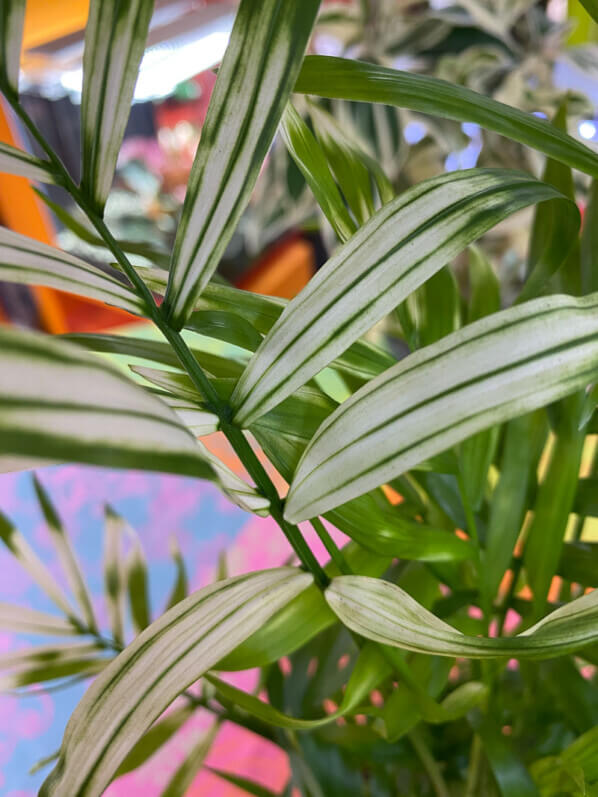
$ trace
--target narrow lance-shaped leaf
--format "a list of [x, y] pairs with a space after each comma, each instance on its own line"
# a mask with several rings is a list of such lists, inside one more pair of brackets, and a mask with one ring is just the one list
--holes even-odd
[[55, 183], [55, 176], [51, 164], [47, 162], [35, 157], [24, 151], [11, 146], [3, 142], [0, 142], [0, 172], [22, 176], [28, 179], [48, 183]]
[[293, 522], [316, 516], [394, 478], [421, 462], [483, 429], [548, 404], [587, 385], [598, 372], [598, 294], [580, 299], [560, 295], [536, 300], [493, 314], [411, 355], [356, 392], [324, 422], [308, 446], [297, 469], [287, 497], [285, 517]]
[[169, 543], [170, 556], [174, 563], [175, 567], [175, 581], [166, 606], [166, 610], [170, 609], [186, 597], [188, 593], [188, 580], [186, 570], [185, 561], [182, 555], [175, 536], [171, 536]]
[[339, 619], [354, 632], [374, 641], [416, 652], [450, 657], [455, 656], [480, 659], [508, 657], [535, 659], [548, 658], [579, 650], [598, 641], [598, 592], [593, 592], [576, 599], [554, 611], [523, 633], [512, 637], [480, 637], [463, 634], [431, 613], [397, 585], [378, 579], [361, 576], [341, 576], [333, 579], [325, 594], [326, 600]]
[[145, 311], [143, 303], [134, 293], [130, 287], [80, 259], [58, 249], [0, 226], [0, 280], [7, 282], [31, 285], [42, 285], [63, 290], [110, 304], [137, 315], [143, 315]]
[[168, 783], [166, 787], [161, 793], [160, 797], [178, 797], [185, 794], [191, 786], [196, 775], [202, 767], [220, 728], [220, 721], [216, 720], [212, 725], [208, 731], [204, 733], [187, 754], [186, 758], [176, 771]]
[[281, 712], [269, 704], [211, 675], [206, 675], [206, 680], [216, 687], [216, 691], [231, 703], [243, 709], [257, 718], [277, 727], [296, 730], [308, 730], [323, 726], [343, 716], [353, 714], [363, 702], [367, 702], [370, 693], [386, 678], [391, 674], [392, 668], [377, 646], [368, 643], [361, 650], [338, 709], [319, 719], [307, 720], [293, 717]]
[[592, 176], [598, 176], [598, 154], [542, 119], [504, 104], [466, 88], [432, 77], [391, 69], [383, 66], [330, 56], [307, 56], [304, 61], [301, 72], [295, 86], [295, 91], [327, 97], [368, 102], [378, 102], [461, 122], [471, 122], [526, 145]]
[[208, 450], [202, 443], [198, 442], [201, 447], [206, 461], [210, 463], [218, 477], [218, 484], [233, 503], [243, 510], [254, 513], [262, 517], [267, 517], [270, 512], [270, 501], [259, 493], [255, 487], [249, 484], [236, 474], [217, 457]]
[[110, 659], [105, 656], [105, 650], [95, 643], [71, 643], [67, 645], [52, 645], [35, 647], [8, 653], [0, 657], [0, 692], [19, 688], [25, 686], [89, 672], [97, 672], [109, 663]]
[[[532, 203], [562, 198], [555, 189], [518, 172], [476, 169], [448, 174], [420, 183], [383, 207], [340, 249], [290, 303], [269, 333], [246, 369], [232, 397], [236, 423], [247, 425], [306, 382], [474, 240], [504, 218]], [[575, 206], [566, 199], [562, 212], [577, 214]], [[567, 246], [561, 241], [560, 254], [555, 243], [554, 255], [564, 257]]]
[[117, 644], [121, 646], [124, 644], [124, 583], [125, 579], [123, 569], [123, 537], [126, 527], [126, 522], [107, 505], [105, 511], [104, 544], [104, 591], [112, 635]]
[[128, 525], [129, 536], [132, 544], [125, 562], [125, 576], [132, 620], [136, 633], [140, 632], [151, 623], [151, 612], [149, 598], [147, 564], [138, 534]]
[[86, 28], [83, 61], [83, 82], [81, 104], [82, 159], [82, 187], [98, 211], [102, 211], [111, 186], [118, 155], [125, 131], [140, 63], [142, 58], [154, 4], [153, 0], [91, 0]]
[[0, 602], [0, 630], [30, 634], [38, 634], [46, 636], [65, 636], [78, 635], [80, 631], [75, 624], [65, 619], [43, 612], [16, 605]]
[[580, 1], [588, 13], [597, 24], [598, 22], [598, 4], [597, 0], [580, 0]]
[[237, 577], [206, 587], [175, 606], [141, 633], [104, 671], [92, 684], [70, 719], [66, 729], [57, 766], [40, 789], [40, 797], [76, 794], [80, 797], [99, 797], [130, 749], [151, 724], [180, 693], [261, 626], [276, 612], [312, 583], [312, 577], [289, 567]]
[[89, 630], [94, 632], [97, 628], [90, 597], [76, 557], [65, 530], [47, 493], [37, 476], [33, 473], [33, 486], [55, 548], [70, 587], [80, 607], [83, 618]]
[[78, 621], [70, 602], [53, 576], [23, 536], [4, 515], [0, 512], [0, 539], [28, 573], [36, 584], [41, 588], [61, 611], [71, 620]]
[[89, 464], [162, 471], [213, 479], [213, 471], [203, 458], [194, 438], [179, 421], [171, 409], [108, 363], [71, 345], [28, 332], [0, 329], [0, 456], [16, 459], [16, 464], [29, 466], [34, 458], [37, 462], [76, 461]]
[[18, 94], [19, 70], [25, 12], [25, 0], [4, 0], [0, 6], [0, 88], [6, 95], [14, 95]]
[[249, 779], [211, 767], [205, 767], [209, 772], [221, 778], [232, 785], [237, 787], [250, 795], [254, 795], [254, 797], [280, 797], [280, 795]]
[[305, 178], [323, 212], [340, 240], [344, 242], [349, 239], [356, 229], [356, 225], [351, 218], [329, 168], [323, 152], [310, 129], [291, 103], [289, 103], [282, 120], [281, 131], [287, 149]]
[[181, 328], [190, 315], [197, 298], [214, 272], [246, 205], [296, 79], [319, 5], [319, 0], [304, 0], [300, 3], [290, 0], [242, 0], [238, 9], [229, 44], [219, 71], [189, 182], [181, 220], [177, 233], [164, 309], [171, 323]]

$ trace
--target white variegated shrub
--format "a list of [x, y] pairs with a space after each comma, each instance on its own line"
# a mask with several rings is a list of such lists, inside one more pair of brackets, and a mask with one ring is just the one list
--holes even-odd
[[[99, 797], [114, 779], [144, 763], [198, 709], [211, 711], [215, 720], [162, 794], [184, 795], [225, 719], [262, 735], [289, 753], [292, 775], [285, 794], [476, 795], [598, 794], [598, 685], [581, 670], [598, 657], [598, 546], [584, 533], [598, 512], [594, 413], [598, 375], [598, 254], [592, 250], [598, 213], [598, 153], [566, 133], [566, 104], [553, 123], [443, 80], [362, 61], [306, 54], [320, 0], [241, 0], [201, 134], [170, 261], [142, 246], [150, 265], [133, 265], [131, 244], [115, 239], [103, 217], [153, 11], [153, 0], [91, 0], [85, 38], [82, 114], [82, 180], [76, 183], [19, 102], [18, 79], [25, 1], [5, 0], [0, 4], [0, 90], [45, 157], [0, 144], [0, 170], [63, 187], [87, 219], [85, 229], [60, 209], [62, 220], [108, 251], [116, 267], [110, 272], [26, 236], [0, 228], [0, 281], [59, 288], [122, 309], [151, 322], [157, 339], [91, 333], [58, 338], [14, 329], [0, 329], [0, 460], [4, 472], [66, 462], [161, 471], [210, 480], [243, 510], [272, 518], [295, 552], [287, 567], [226, 578], [188, 596], [182, 554], [173, 550], [178, 576], [166, 610], [153, 620], [147, 598], [147, 573], [141, 541], [123, 519], [106, 509], [105, 581], [110, 630], [99, 629], [83, 575], [56, 512], [38, 480], [35, 489], [68, 584], [68, 594], [9, 520], [0, 515], [1, 540], [57, 606], [60, 617], [0, 603], [0, 627], [68, 640], [0, 656], [0, 682], [6, 690], [68, 678], [96, 677], [71, 717], [41, 797]], [[277, 129], [338, 242], [328, 261], [292, 301], [244, 292], [216, 277], [216, 269], [248, 203]], [[473, 123], [547, 157], [544, 176], [500, 168], [473, 168], [435, 176], [402, 190], [334, 117], [327, 100], [378, 103], [444, 120]], [[500, 285], [478, 239], [525, 208], [534, 214], [526, 273], [513, 306], [501, 306]], [[399, 360], [367, 338], [375, 324], [392, 316], [410, 353]], [[259, 667], [269, 703], [220, 679], [217, 673]], [[250, 479], [240, 478], [197, 438], [217, 432], [227, 440]], [[299, 522], [311, 523], [331, 557], [323, 568], [307, 542]], [[235, 344], [237, 354], [213, 355], [189, 331]], [[230, 773], [216, 773], [247, 793], [271, 795], [266, 788]], [[463, 293], [449, 265], [466, 252], [469, 289]], [[582, 229], [571, 172], [589, 198]], [[352, 539], [340, 550], [323, 520]], [[116, 355], [130, 365], [135, 378], [99, 355]], [[129, 641], [122, 611], [127, 597], [135, 637]], [[290, 485], [283, 497], [270, 476], [273, 469]], [[504, 620], [511, 611], [519, 618], [514, 634]], [[292, 661], [290, 677], [277, 664], [286, 656]], [[598, 21], [595, 2], [586, 0], [584, 7]], [[348, 673], [336, 665], [345, 655], [352, 665]], [[322, 711], [324, 697], [334, 701], [334, 711]]]

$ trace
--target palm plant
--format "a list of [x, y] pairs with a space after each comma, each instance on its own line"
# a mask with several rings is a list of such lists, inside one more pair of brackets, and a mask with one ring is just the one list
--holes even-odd
[[[162, 713], [200, 678], [210, 699], [239, 721], [270, 735], [290, 753], [294, 784], [305, 794], [591, 794], [597, 780], [596, 685], [581, 675], [580, 664], [597, 662], [598, 607], [595, 546], [583, 540], [586, 519], [596, 514], [594, 461], [580, 479], [582, 456], [592, 451], [598, 367], [598, 298], [594, 258], [596, 191], [593, 187], [583, 230], [573, 196], [571, 169], [596, 179], [598, 156], [554, 124], [437, 78], [340, 58], [304, 55], [319, 6], [318, 0], [242, 0], [211, 101], [168, 266], [136, 267], [102, 219], [152, 11], [152, 0], [92, 1], [86, 32], [82, 106], [83, 165], [81, 185], [75, 183], [18, 101], [18, 67], [25, 0], [5, 0], [0, 9], [0, 87], [16, 114], [47, 155], [44, 160], [2, 145], [0, 168], [66, 189], [115, 261], [114, 275], [7, 229], [0, 231], [1, 280], [47, 285], [104, 301], [152, 321], [162, 341], [94, 334], [62, 340], [15, 330], [0, 332], [1, 465], [6, 471], [64, 461], [163, 471], [212, 480], [242, 509], [272, 517], [293, 548], [298, 564], [220, 581], [178, 601], [152, 624], [139, 603], [133, 612], [140, 633], [115, 658], [90, 666], [101, 670], [67, 725], [55, 767], [41, 789], [42, 796], [100, 795], [139, 745], [150, 751], [165, 737]], [[289, 303], [233, 289], [215, 277], [216, 268], [250, 195], [279, 124], [285, 141], [342, 245], [297, 297]], [[292, 93], [392, 105], [444, 119], [471, 122], [547, 156], [544, 180], [508, 169], [472, 169], [430, 178], [396, 195], [381, 166], [350, 143], [314, 105], [311, 128], [289, 103]], [[502, 310], [496, 277], [481, 249], [469, 249], [469, 296], [463, 298], [447, 265], [499, 222], [535, 205], [525, 283], [513, 306]], [[35, 616], [3, 606], [2, 624], [52, 634], [97, 635], [97, 628], [63, 533], [56, 533], [80, 610], [54, 598], [66, 617]], [[410, 354], [399, 361], [362, 337], [387, 314], [397, 314]], [[216, 678], [216, 671], [262, 667], [269, 704]], [[250, 481], [233, 473], [195, 438], [218, 431], [229, 441]], [[247, 356], [215, 357], [190, 343], [193, 331], [237, 344]], [[109, 352], [162, 367], [134, 366], [141, 385], [92, 352]], [[319, 565], [298, 524], [311, 522], [331, 556], [326, 568]], [[35, 558], [9, 526], [2, 536], [31, 568]], [[291, 486], [283, 499], [256, 447]], [[144, 593], [138, 554], [130, 581], [133, 602]], [[203, 760], [202, 747], [170, 793], [181, 794], [189, 772]], [[341, 550], [333, 543], [325, 521], [353, 540]], [[331, 714], [314, 716], [324, 693], [338, 706]], [[349, 678], [334, 665], [347, 653], [354, 664]], [[112, 623], [112, 650], [122, 647], [122, 628]], [[277, 661], [290, 655], [292, 667], [286, 682]], [[557, 595], [550, 589], [555, 573], [563, 579]], [[504, 620], [515, 610], [517, 629]], [[307, 707], [307, 720], [291, 715]]]

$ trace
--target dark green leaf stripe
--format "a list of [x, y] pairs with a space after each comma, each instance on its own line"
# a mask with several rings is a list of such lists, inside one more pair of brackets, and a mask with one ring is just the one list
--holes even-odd
[[50, 164], [23, 151], [15, 148], [5, 143], [0, 142], [0, 172], [19, 175], [29, 179], [47, 183], [51, 183], [55, 182], [55, 178], [52, 168]]
[[82, 153], [82, 188], [99, 211], [102, 211], [111, 186], [117, 159], [128, 118], [139, 67], [144, 50], [154, 4], [153, 0], [91, 0], [86, 28], [83, 62], [83, 83], [81, 107]]
[[327, 602], [341, 621], [356, 633], [378, 642], [421, 653], [472, 658], [488, 658], [511, 657], [535, 659], [548, 658], [571, 652], [598, 641], [598, 592], [594, 591], [575, 600], [554, 611], [528, 630], [514, 637], [486, 638], [463, 634], [435, 616], [398, 586], [384, 580], [361, 576], [340, 576], [332, 581], [325, 594]]
[[24, 21], [25, 11], [25, 0], [2, 0], [0, 7], [0, 88], [4, 93], [17, 94], [18, 90], [19, 70]]
[[485, 428], [545, 405], [585, 386], [598, 373], [598, 293], [579, 299], [563, 296], [553, 296], [525, 303], [481, 320], [408, 357], [356, 392], [322, 424], [300, 461], [287, 498], [285, 516], [294, 522], [318, 515], [392, 479], [421, 462]]
[[67, 725], [57, 766], [41, 787], [40, 797], [75, 795], [79, 797], [99, 797], [128, 752], [153, 722], [181, 692], [266, 622], [270, 617], [312, 583], [311, 576], [290, 567], [236, 577], [204, 588], [179, 603], [141, 633], [98, 677], [79, 704]]
[[34, 458], [41, 462], [74, 461], [91, 464], [162, 471], [213, 478], [213, 471], [203, 458], [194, 438], [178, 420], [172, 410], [108, 363], [73, 346], [34, 334], [0, 329], [0, 456]]
[[432, 77], [409, 73], [358, 61], [326, 56], [307, 56], [294, 89], [299, 92], [333, 98], [382, 103], [461, 122], [472, 122], [544, 153], [554, 159], [593, 176], [598, 176], [598, 155], [588, 148], [542, 119], [504, 104], [465, 88]]
[[558, 199], [577, 214], [576, 208], [553, 188], [517, 171], [475, 169], [443, 175], [420, 183], [383, 207], [336, 253], [289, 305], [266, 337], [242, 377], [231, 400], [236, 409], [235, 422], [245, 425], [249, 424], [311, 378], [469, 244], [504, 218], [533, 203]]
[[177, 234], [164, 308], [171, 323], [181, 328], [191, 313], [196, 300], [214, 272], [248, 200], [296, 79], [319, 5], [319, 0], [242, 0], [211, 100], [200, 143], [189, 181], [181, 222]]
[[144, 313], [143, 303], [128, 286], [79, 259], [56, 248], [36, 241], [28, 237], [0, 226], [0, 280], [22, 284], [42, 285], [63, 290], [107, 303], [139, 315]]

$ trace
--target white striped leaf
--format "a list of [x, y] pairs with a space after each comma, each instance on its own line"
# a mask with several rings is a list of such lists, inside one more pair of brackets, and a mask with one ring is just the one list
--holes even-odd
[[452, 657], [483, 658], [514, 657], [532, 659], [550, 658], [578, 650], [589, 644], [598, 642], [598, 591], [587, 594], [564, 605], [521, 634], [511, 637], [486, 638], [463, 634], [434, 615], [398, 586], [384, 580], [363, 576], [341, 576], [333, 579], [325, 594], [328, 604], [343, 624], [360, 635], [381, 643], [417, 652]]
[[70, 588], [80, 607], [87, 628], [93, 632], [97, 631], [97, 627], [90, 597], [75, 554], [68, 537], [52, 503], [43, 486], [35, 474], [33, 474], [33, 484], [39, 504], [44, 516], [48, 530]]
[[26, 462], [34, 458], [39, 462], [74, 461], [91, 464], [169, 472], [213, 479], [213, 471], [203, 458], [194, 438], [180, 422], [172, 410], [111, 365], [77, 347], [36, 334], [0, 328], [0, 455]]
[[[294, 91], [326, 97], [385, 104], [462, 122], [474, 122], [487, 129], [537, 150], [560, 162], [598, 178], [598, 154], [542, 119], [465, 88], [434, 77], [410, 73], [356, 60], [325, 56], [306, 56]], [[590, 3], [596, 0], [585, 0]]]
[[49, 636], [69, 636], [79, 634], [79, 629], [72, 623], [60, 617], [28, 608], [0, 602], [0, 629], [19, 633], [34, 634]]
[[481, 430], [546, 405], [585, 386], [598, 372], [598, 293], [580, 299], [564, 296], [546, 297], [488, 316], [409, 356], [360, 389], [324, 421], [307, 448], [293, 478], [286, 504], [285, 517], [292, 522], [314, 517], [388, 481]]
[[117, 644], [121, 646], [124, 644], [124, 598], [125, 580], [123, 556], [123, 537], [127, 527], [126, 521], [107, 505], [104, 512], [104, 548], [103, 557], [104, 591], [112, 635]]
[[217, 457], [208, 450], [202, 442], [197, 443], [202, 449], [204, 457], [211, 465], [218, 477], [218, 483], [222, 490], [235, 505], [244, 510], [266, 518], [270, 512], [270, 501], [259, 493], [256, 488], [246, 482], [236, 474]]
[[110, 659], [105, 656], [105, 650], [95, 643], [72, 643], [61, 645], [49, 645], [19, 650], [0, 656], [0, 692], [8, 691], [33, 684], [100, 670], [109, 663]]
[[218, 416], [199, 407], [196, 401], [186, 399], [168, 395], [162, 395], [162, 400], [175, 411], [177, 415], [185, 426], [197, 437], [206, 436], [218, 431], [220, 422]]
[[81, 104], [82, 159], [82, 187], [98, 211], [102, 211], [111, 186], [118, 155], [128, 119], [140, 62], [143, 55], [154, 4], [153, 0], [91, 0], [86, 28], [83, 61], [83, 82]]
[[280, 568], [241, 576], [218, 582], [199, 591], [179, 603], [141, 633], [96, 679], [74, 712], [66, 728], [57, 766], [41, 787], [40, 796], [77, 795], [81, 797], [99, 797], [130, 750], [152, 724], [180, 693], [258, 629], [274, 614], [312, 583], [312, 577], [293, 568]]
[[[235, 422], [246, 426], [274, 406], [316, 374], [455, 256], [486, 231], [516, 211], [535, 202], [559, 199], [571, 213], [578, 214], [574, 204], [564, 198], [553, 188], [522, 173], [504, 170], [476, 169], [448, 174], [420, 183], [385, 205], [337, 252], [288, 306], [272, 328], [246, 369], [232, 397], [232, 403], [236, 409]], [[561, 252], [553, 255], [563, 258], [570, 243], [560, 240]]]
[[241, 0], [229, 44], [219, 71], [189, 182], [181, 220], [177, 233], [164, 309], [170, 322], [178, 328], [182, 327], [191, 314], [196, 300], [214, 272], [246, 205], [296, 79], [319, 5], [319, 0], [261, 0]]
[[41, 285], [63, 290], [107, 303], [141, 316], [146, 312], [143, 303], [128, 286], [78, 258], [53, 247], [0, 226], [0, 281], [32, 285]]
[[67, 597], [50, 572], [23, 536], [1, 512], [0, 514], [0, 539], [28, 573], [33, 580], [46, 594], [61, 611], [72, 621], [79, 622]]
[[0, 4], [0, 88], [6, 94], [16, 95], [18, 91], [19, 70], [25, 11], [25, 0], [3, 0]]
[[48, 162], [35, 157], [24, 151], [11, 146], [3, 142], [0, 142], [0, 172], [22, 176], [28, 179], [48, 183], [55, 183], [55, 176], [51, 164]]

